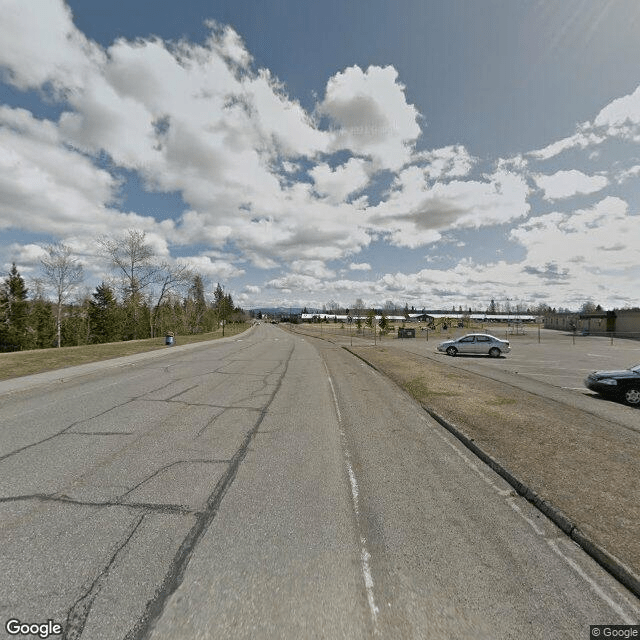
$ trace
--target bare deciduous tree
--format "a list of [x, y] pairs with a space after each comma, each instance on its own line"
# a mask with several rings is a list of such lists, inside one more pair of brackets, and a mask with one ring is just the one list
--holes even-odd
[[136, 299], [144, 288], [153, 281], [157, 268], [153, 265], [154, 251], [146, 241], [146, 232], [136, 229], [128, 229], [124, 234], [118, 237], [104, 236], [97, 237], [97, 242], [102, 251], [110, 260], [112, 264], [121, 275], [123, 280], [123, 292], [126, 298]]
[[356, 317], [363, 315], [365, 307], [364, 301], [360, 298], [355, 300], [352, 306], [352, 315]]
[[152, 248], [146, 241], [146, 233], [138, 229], [129, 229], [120, 237], [102, 236], [96, 239], [102, 251], [122, 278], [122, 293], [129, 306], [133, 323], [133, 337], [136, 338], [139, 316], [139, 309], [145, 294], [149, 305], [150, 313], [149, 319], [151, 336], [154, 337], [159, 307], [170, 292], [187, 284], [194, 277], [191, 271], [186, 265], [172, 265], [166, 262], [159, 262]]
[[97, 242], [103, 253], [111, 262], [116, 271], [120, 273], [122, 280], [121, 291], [130, 311], [133, 324], [133, 339], [137, 338], [139, 308], [144, 290], [153, 282], [157, 275], [158, 267], [153, 264], [155, 255], [152, 248], [146, 241], [146, 233], [138, 229], [129, 229], [118, 237], [106, 236], [97, 237]]
[[170, 265], [166, 263], [162, 263], [157, 269], [154, 281], [158, 286], [156, 293], [157, 299], [150, 317], [151, 331], [151, 337], [155, 337], [155, 332], [159, 308], [168, 294], [178, 288], [185, 288], [193, 281], [193, 272], [186, 265], [182, 264]]
[[41, 260], [41, 264], [45, 282], [52, 287], [55, 293], [57, 309], [56, 317], [57, 347], [61, 347], [61, 321], [62, 307], [69, 295], [83, 280], [83, 266], [72, 256], [70, 247], [60, 243], [45, 247], [47, 256]]

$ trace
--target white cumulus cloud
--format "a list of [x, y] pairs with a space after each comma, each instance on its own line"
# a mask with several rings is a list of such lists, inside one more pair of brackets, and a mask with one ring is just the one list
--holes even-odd
[[612, 132], [626, 125], [640, 125], [640, 86], [638, 86], [634, 92], [625, 96], [615, 99], [601, 110], [595, 118], [594, 123], [595, 127], [607, 127]]
[[332, 120], [334, 139], [332, 146], [335, 150], [348, 149], [357, 155], [368, 156], [380, 167], [395, 170], [409, 162], [414, 144], [421, 132], [418, 122], [420, 115], [415, 107], [407, 103], [403, 85], [398, 80], [398, 71], [392, 66], [383, 67], [371, 66], [364, 72], [359, 66], [352, 66], [333, 76], [327, 84], [325, 98], [318, 107], [319, 113], [327, 116]]
[[70, 10], [62, 0], [31, 0], [27, 3], [22, 0], [4, 0], [2, 4], [2, 18], [0, 30], [0, 66], [7, 68], [11, 83], [22, 89], [38, 88], [50, 82], [56, 90], [81, 87], [87, 75], [92, 73], [95, 65], [104, 59], [103, 53], [98, 46], [87, 39], [73, 24]]
[[571, 197], [578, 194], [589, 194], [599, 191], [608, 185], [608, 180], [605, 176], [597, 175], [589, 176], [575, 169], [571, 170], [559, 171], [552, 175], [535, 174], [533, 177], [538, 187], [544, 191], [544, 197], [549, 200], [553, 200]]
[[342, 202], [351, 194], [362, 190], [369, 182], [368, 163], [362, 159], [350, 158], [346, 163], [332, 170], [327, 163], [321, 163], [312, 168], [309, 172], [314, 181], [315, 189], [320, 196], [325, 196], [332, 202], [337, 203]]
[[372, 267], [369, 263], [350, 263], [349, 265], [349, 269], [353, 271], [370, 271]]
[[476, 228], [484, 226], [504, 223], [519, 219], [528, 213], [530, 206], [527, 200], [529, 188], [523, 176], [500, 168], [483, 181], [476, 180], [441, 182], [430, 184], [422, 169], [413, 165], [402, 171], [395, 182], [393, 190], [388, 198], [369, 211], [369, 220], [375, 230], [388, 235], [392, 244], [414, 248], [439, 240], [442, 232], [447, 229], [470, 227]]

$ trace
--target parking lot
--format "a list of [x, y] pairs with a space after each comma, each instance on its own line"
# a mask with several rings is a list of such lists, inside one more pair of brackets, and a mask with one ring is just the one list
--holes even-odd
[[[640, 363], [640, 341], [600, 336], [584, 336], [530, 326], [520, 327], [517, 332], [503, 325], [489, 325], [482, 328], [456, 328], [445, 331], [424, 331], [416, 324], [416, 338], [397, 339], [395, 330], [381, 340], [376, 338], [377, 347], [400, 349], [461, 369], [476, 373], [589, 412], [640, 432], [640, 410], [601, 398], [584, 387], [583, 381], [588, 373], [595, 370], [623, 369]], [[444, 340], [459, 337], [468, 333], [487, 333], [510, 341], [511, 353], [496, 359], [483, 356], [449, 356], [436, 350], [437, 345]], [[364, 338], [358, 337], [354, 329], [341, 325], [306, 325], [298, 325], [297, 330], [314, 335], [320, 335], [345, 346], [374, 345], [373, 335], [365, 334]]]
[[[595, 336], [574, 336], [558, 331], [541, 329], [539, 343], [537, 328], [522, 335], [507, 334], [505, 330], [484, 330], [501, 339], [508, 339], [511, 345], [511, 352], [504, 357], [494, 360], [484, 357], [475, 357], [457, 356], [457, 359], [471, 361], [485, 367], [495, 367], [545, 382], [564, 389], [584, 390], [582, 382], [588, 373], [597, 369], [620, 369], [640, 363], [640, 342], [634, 340], [614, 339], [612, 344], [611, 338]], [[417, 337], [416, 342], [423, 343], [421, 347], [435, 353], [436, 345], [443, 340], [432, 334], [429, 339]], [[467, 332], [457, 330], [456, 337]]]
[[640, 410], [602, 399], [585, 388], [583, 382], [588, 373], [595, 370], [623, 369], [640, 363], [640, 341], [597, 336], [575, 336], [559, 331], [531, 328], [523, 334], [507, 333], [507, 328], [490, 328], [483, 331], [502, 339], [508, 339], [511, 346], [511, 353], [496, 359], [483, 356], [461, 356], [451, 357], [436, 351], [436, 346], [450, 336], [457, 337], [469, 332], [464, 329], [457, 329], [440, 336], [431, 332], [427, 340], [426, 332], [416, 331], [416, 339], [386, 339], [382, 341], [385, 346], [403, 349], [452, 366], [474, 372], [565, 403], [640, 430]]

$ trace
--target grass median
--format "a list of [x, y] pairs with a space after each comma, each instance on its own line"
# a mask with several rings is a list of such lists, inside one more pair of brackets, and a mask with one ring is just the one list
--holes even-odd
[[[4, 380], [58, 369], [166, 348], [164, 336], [155, 338], [120, 342], [77, 346], [5, 353], [0, 353], [0, 380]], [[176, 336], [175, 340], [177, 345], [181, 345], [218, 339], [222, 337], [222, 329], [210, 333]], [[236, 335], [244, 331], [250, 326], [246, 323], [226, 325], [225, 330], [225, 337]]]

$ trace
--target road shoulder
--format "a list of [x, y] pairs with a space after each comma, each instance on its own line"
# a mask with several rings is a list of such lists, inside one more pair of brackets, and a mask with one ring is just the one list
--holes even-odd
[[640, 518], [640, 479], [635, 471], [640, 460], [640, 434], [586, 412], [470, 372], [452, 368], [416, 355], [387, 348], [355, 347], [348, 349], [386, 375], [418, 401], [432, 416], [436, 416], [463, 436], [465, 443], [483, 452], [500, 467], [506, 470], [541, 503], [566, 518], [564, 529], [575, 530], [575, 537], [595, 558], [599, 550], [604, 552], [599, 560], [616, 568], [636, 595], [640, 595], [640, 543], [635, 531]]

